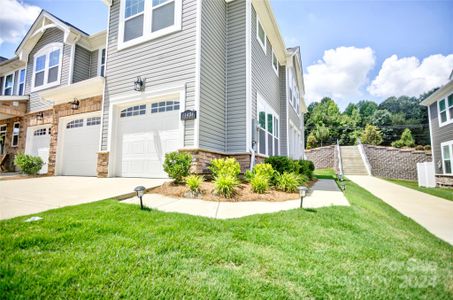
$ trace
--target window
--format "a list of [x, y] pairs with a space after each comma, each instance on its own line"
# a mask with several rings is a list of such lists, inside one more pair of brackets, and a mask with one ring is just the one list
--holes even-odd
[[101, 123], [101, 118], [99, 117], [89, 117], [91, 118], [87, 118], [87, 124], [85, 125], [89, 126], [93, 126], [98, 125]]
[[438, 101], [439, 121], [439, 126], [443, 126], [448, 124], [453, 123], [453, 93], [446, 98], [439, 101]]
[[447, 142], [441, 143], [442, 160], [443, 170], [443, 174], [453, 174], [453, 141], [449, 141]]
[[68, 123], [66, 127], [68, 129], [74, 128], [83, 127], [83, 119], [78, 119], [74, 120]]
[[264, 52], [266, 53], [266, 43], [267, 39], [266, 34], [257, 16], [256, 30], [257, 34], [257, 38]]
[[19, 122], [15, 122], [13, 125], [12, 142], [11, 146], [13, 147], [17, 147], [18, 146], [19, 138], [20, 128], [20, 124]]
[[272, 51], [272, 66], [277, 76], [280, 74], [278, 74], [279, 72], [279, 63], [273, 50]]
[[179, 101], [164, 101], [166, 102], [152, 103], [151, 108], [151, 113], [167, 112], [168, 111], [179, 110]]
[[300, 114], [299, 110], [300, 102], [300, 95], [298, 87], [297, 82], [293, 73], [292, 69], [289, 69], [289, 74], [288, 78], [289, 90], [288, 100], [291, 105], [295, 111], [298, 115]]
[[182, 0], [122, 0], [121, 5], [119, 39], [120, 40], [119, 47], [122, 48], [126, 47], [154, 38], [176, 31], [181, 29], [181, 22]]
[[98, 52], [99, 58], [99, 66], [98, 75], [104, 77], [105, 75], [105, 66], [106, 50], [104, 47], [103, 49], [99, 49], [99, 54]]
[[5, 146], [5, 140], [7, 128], [7, 125], [1, 125], [0, 128], [0, 155], [2, 155], [4, 154]]
[[146, 105], [136, 105], [138, 106], [133, 106], [125, 109], [121, 111], [120, 116], [121, 118], [126, 117], [128, 117], [140, 115], [144, 115], [146, 112]]
[[25, 79], [26, 69], [20, 69], [18, 75], [19, 77], [17, 85], [17, 94], [21, 96], [24, 95], [25, 89]]
[[46, 46], [40, 50], [35, 54], [34, 61], [34, 71], [32, 79], [32, 90], [38, 90], [58, 85], [60, 82], [61, 67], [62, 57], [62, 43], [53, 43]]
[[14, 77], [14, 73], [13, 73], [6, 75], [4, 78], [3, 95], [8, 96], [13, 95], [13, 87]]
[[271, 156], [279, 155], [279, 117], [270, 107], [263, 99], [258, 93], [257, 98], [257, 104], [258, 126], [258, 148], [257, 146], [258, 153], [266, 155]]
[[[42, 129], [38, 129], [34, 131], [33, 135], [35, 136], [39, 136], [46, 135], [47, 133], [47, 129], [45, 128], [40, 128]], [[49, 135], [50, 133], [50, 127], [49, 129]]]

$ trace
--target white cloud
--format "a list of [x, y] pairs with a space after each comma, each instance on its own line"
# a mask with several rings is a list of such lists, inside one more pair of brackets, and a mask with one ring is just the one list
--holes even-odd
[[340, 101], [352, 96], [357, 96], [361, 94], [360, 90], [368, 81], [368, 74], [373, 68], [375, 64], [375, 58], [373, 50], [368, 47], [364, 48], [348, 47], [340, 47], [324, 51], [323, 59], [314, 64], [307, 67], [307, 71], [305, 75], [306, 96], [307, 102], [317, 101], [326, 96], [332, 97], [335, 100]]
[[453, 68], [453, 54], [446, 56], [438, 54], [425, 57], [421, 63], [417, 57], [404, 57], [399, 59], [397, 55], [393, 55], [384, 61], [377, 77], [375, 78], [367, 89], [370, 94], [376, 96], [383, 97], [407, 95], [408, 96], [418, 96], [423, 93], [446, 83]]
[[37, 17], [41, 10], [39, 7], [23, 3], [16, 0], [0, 0], [1, 4], [0, 15], [0, 45], [5, 42], [14, 43], [18, 43], [20, 40], [26, 33], [29, 27]]

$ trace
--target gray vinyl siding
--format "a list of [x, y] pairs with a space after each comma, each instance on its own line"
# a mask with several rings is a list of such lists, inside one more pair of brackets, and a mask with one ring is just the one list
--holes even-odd
[[74, 83], [85, 80], [90, 78], [90, 70], [91, 56], [91, 52], [88, 50], [78, 45], [75, 46], [74, 65], [73, 74], [73, 78], [72, 82]]
[[286, 113], [288, 104], [287, 97], [286, 74], [286, 67], [281, 65], [279, 70], [280, 88], [280, 110], [281, 114], [280, 115], [280, 155], [288, 155], [288, 149], [287, 144], [288, 140], [287, 121], [287, 115]]
[[201, 34], [202, 34], [201, 45], [200, 86], [200, 123], [199, 142], [200, 148], [221, 151], [225, 151], [225, 134], [226, 130], [225, 109], [225, 82], [226, 66], [225, 62], [226, 54], [226, 5], [225, 1], [202, 1]]
[[226, 149], [227, 152], [244, 152], [246, 149], [246, 92], [247, 88], [246, 83], [246, 0], [237, 0], [227, 4], [227, 74], [226, 78], [227, 92], [227, 113], [226, 140], [227, 138]]
[[281, 115], [280, 110], [280, 99], [279, 76], [277, 76], [272, 66], [272, 47], [268, 38], [266, 44], [267, 50], [265, 54], [256, 37], [256, 13], [252, 5], [251, 35], [252, 43], [251, 51], [252, 59], [252, 117], [256, 118], [257, 93], [258, 91], [277, 114]]
[[[36, 92], [31, 93], [31, 86], [33, 73], [34, 63], [34, 57], [35, 53], [45, 46], [50, 43], [58, 42], [63, 43], [64, 39], [64, 33], [59, 29], [55, 28], [51, 28], [46, 30], [30, 53], [28, 58], [28, 62], [26, 74], [26, 81], [25, 94], [30, 94], [29, 109], [31, 112], [40, 110], [52, 107], [52, 103], [48, 101], [41, 100]], [[63, 44], [63, 55], [60, 80], [60, 86], [67, 85], [70, 71], [71, 49], [71, 45]]]
[[[183, 0], [182, 7], [182, 30], [177, 32], [118, 51], [118, 37], [120, 1], [114, 1], [110, 9], [108, 44], [108, 55], [106, 85], [106, 90], [104, 98], [102, 133], [102, 140], [101, 147], [103, 151], [107, 149], [110, 98], [119, 94], [132, 91], [134, 82], [137, 76], [141, 76], [146, 79], [146, 89], [151, 90], [159, 85], [184, 83], [186, 87], [186, 109], [193, 109], [195, 98], [195, 81], [196, 25], [197, 0]], [[194, 146], [194, 121], [185, 121], [184, 146]]]
[[92, 78], [98, 76], [99, 55], [99, 50], [95, 50], [91, 52], [90, 59], [90, 76], [88, 77]]
[[433, 158], [435, 165], [435, 174], [443, 174], [443, 166], [439, 169], [437, 166], [437, 162], [442, 160], [441, 152], [441, 148], [440, 144], [444, 142], [451, 141], [453, 140], [453, 124], [449, 124], [441, 127], [439, 127], [438, 106], [437, 102], [430, 105], [430, 114], [432, 135], [432, 139], [431, 143], [434, 157]]

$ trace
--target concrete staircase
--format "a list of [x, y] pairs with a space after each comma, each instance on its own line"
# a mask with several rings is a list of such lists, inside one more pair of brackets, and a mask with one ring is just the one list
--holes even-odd
[[343, 173], [346, 175], [368, 175], [368, 173], [359, 151], [358, 146], [341, 146], [340, 148], [342, 161]]

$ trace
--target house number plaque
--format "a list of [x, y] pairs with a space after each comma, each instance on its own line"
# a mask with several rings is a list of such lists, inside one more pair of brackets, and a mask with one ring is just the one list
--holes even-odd
[[181, 113], [181, 120], [185, 121], [190, 120], [195, 120], [197, 115], [197, 112], [194, 110], [187, 110]]

